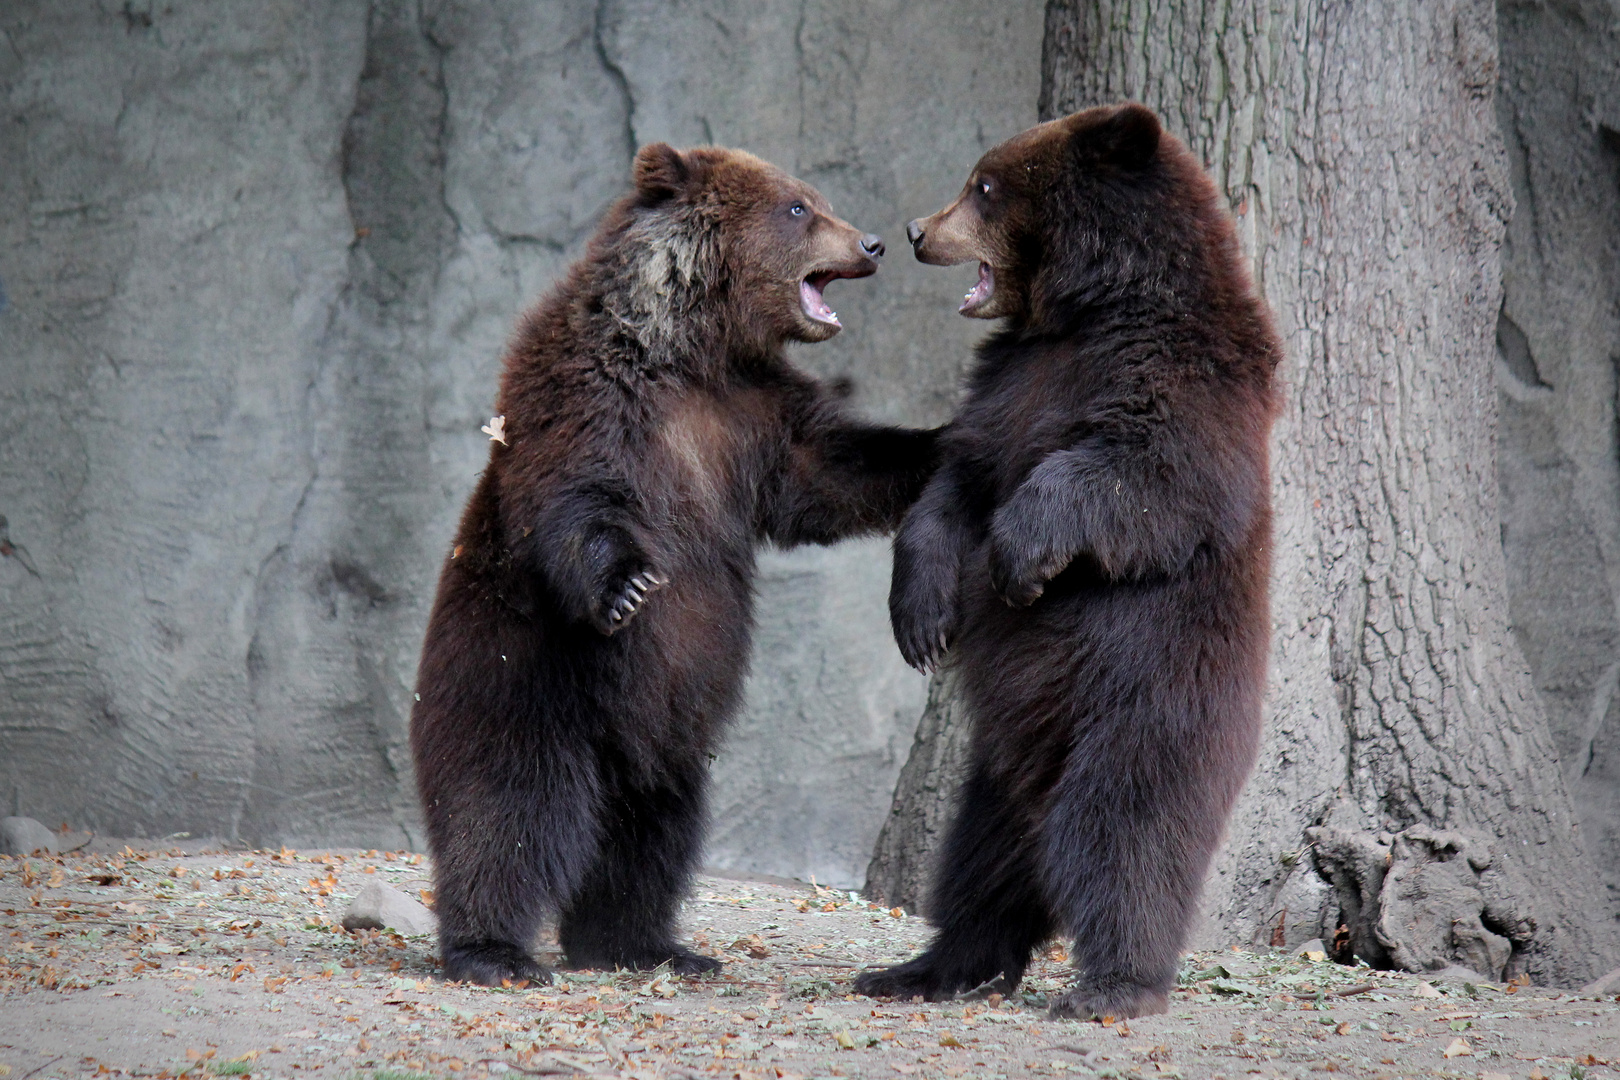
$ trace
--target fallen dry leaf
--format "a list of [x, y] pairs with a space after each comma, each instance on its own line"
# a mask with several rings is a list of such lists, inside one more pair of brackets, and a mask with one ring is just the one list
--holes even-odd
[[1443, 1052], [1443, 1056], [1448, 1059], [1461, 1056], [1472, 1056], [1472, 1051], [1467, 1042], [1460, 1038], [1456, 1038]]
[[[41, 890], [52, 872], [51, 863], [0, 863], [0, 999], [50, 988], [114, 998], [125, 984], [179, 992], [205, 1008], [237, 1005], [256, 964], [266, 970], [256, 1046], [278, 1043], [252, 1066], [254, 1076], [299, 1076], [283, 1053], [354, 1078], [396, 1070], [458, 1080], [463, 1077], [539, 1075], [724, 1076], [742, 1080], [786, 1080], [796, 1073], [825, 1074], [811, 1059], [863, 1064], [847, 1073], [910, 1077], [1068, 1074], [1074, 1065], [1048, 1051], [1108, 1055], [1102, 1036], [1146, 1078], [1214, 1076], [1211, 1057], [1238, 1056], [1255, 1066], [1312, 1060], [1311, 1071], [1342, 1076], [1356, 1070], [1322, 1055], [1330, 1047], [1380, 1044], [1389, 1076], [1427, 1073], [1437, 1047], [1470, 1079], [1497, 1080], [1526, 1073], [1480, 1073], [1479, 1069], [1536, 1062], [1547, 995], [1536, 989], [1488, 998], [1439, 981], [1420, 991], [1416, 974], [1358, 972], [1368, 989], [1409, 1003], [1368, 1005], [1369, 997], [1340, 1002], [1352, 980], [1339, 970], [1291, 956], [1274, 972], [1270, 954], [1220, 953], [1188, 959], [1196, 973], [1220, 965], [1287, 1010], [1325, 993], [1337, 1015], [1309, 1012], [1297, 1030], [1247, 1031], [1246, 1003], [1203, 992], [1195, 979], [1176, 991], [1172, 1009], [1191, 1008], [1223, 1047], [1199, 1046], [1186, 1033], [1145, 1022], [1140, 1041], [1125, 1022], [1058, 1028], [1028, 998], [1015, 994], [939, 1006], [850, 997], [849, 973], [830, 970], [835, 963], [869, 964], [908, 954], [925, 945], [925, 921], [827, 889], [702, 880], [689, 935], [712, 955], [741, 962], [717, 976], [689, 979], [659, 972], [569, 974], [553, 986], [487, 990], [439, 982], [433, 975], [434, 944], [383, 932], [339, 933], [316, 905], [326, 888], [329, 909], [381, 874], [407, 895], [431, 884], [410, 853], [255, 853], [258, 872], [247, 871], [244, 856], [184, 856], [184, 878], [170, 874], [176, 856], [158, 853], [127, 863], [116, 854], [66, 863], [65, 894], [19, 888], [29, 864]], [[198, 1029], [197, 1057], [187, 1063], [177, 1029], [167, 1028], [160, 1043], [170, 1063], [189, 1077], [248, 1070], [229, 1041], [209, 1060]], [[1049, 995], [1067, 986], [1066, 951], [1056, 944], [1033, 956], [1028, 981], [1034, 993]], [[1487, 1002], [1514, 1014], [1476, 1050], [1452, 1042]], [[89, 1056], [80, 1076], [116, 1080]], [[102, 876], [121, 879], [115, 896], [94, 892]], [[1565, 1065], [1544, 1064], [1541, 1079], [1564, 1078]], [[405, 1038], [407, 1021], [438, 1047]], [[199, 878], [211, 911], [195, 911]], [[127, 909], [137, 900], [153, 914], [138, 917]], [[149, 1000], [108, 1007], [143, 1010]], [[388, 1005], [385, 1023], [367, 1009]], [[1389, 1009], [1414, 1015], [1384, 1021]], [[1601, 1064], [1576, 1054], [1572, 1065]], [[1053, 1039], [1082, 1038], [1087, 1048]]]

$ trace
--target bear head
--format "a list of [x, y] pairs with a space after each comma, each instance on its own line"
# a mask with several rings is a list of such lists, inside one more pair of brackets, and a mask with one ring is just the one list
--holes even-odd
[[[836, 216], [823, 196], [811, 186], [751, 154], [733, 149], [707, 146], [680, 151], [662, 142], [643, 147], [635, 158], [628, 230], [641, 259], [637, 307], [654, 322], [702, 319], [705, 313], [725, 321], [727, 337], [770, 349], [788, 340], [819, 342], [834, 336], [842, 325], [823, 295], [830, 281], [873, 275], [885, 249], [879, 237], [862, 232]], [[654, 331], [678, 332], [678, 327], [654, 327]]]
[[941, 266], [977, 261], [980, 275], [958, 308], [963, 315], [978, 318], [1009, 317], [1018, 322], [1041, 322], [1067, 304], [1099, 299], [1099, 293], [1147, 285], [1165, 287], [1189, 258], [1202, 264], [1198, 246], [1214, 207], [1214, 189], [1183, 144], [1163, 131], [1154, 113], [1139, 104], [1092, 108], [1032, 128], [989, 150], [976, 164], [958, 198], [937, 213], [908, 223], [907, 234], [920, 261]]

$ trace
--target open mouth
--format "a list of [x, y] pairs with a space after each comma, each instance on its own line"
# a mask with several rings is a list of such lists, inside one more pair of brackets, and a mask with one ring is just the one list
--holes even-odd
[[965, 295], [959, 309], [959, 313], [971, 314], [989, 301], [994, 291], [994, 270], [988, 263], [980, 262], [979, 267], [979, 276], [977, 281]]
[[868, 276], [872, 271], [858, 272], [839, 270], [825, 270], [812, 273], [801, 280], [800, 293], [801, 308], [806, 317], [813, 321], [840, 328], [841, 324], [836, 313], [825, 300], [823, 291], [831, 281], [841, 278], [854, 278]]

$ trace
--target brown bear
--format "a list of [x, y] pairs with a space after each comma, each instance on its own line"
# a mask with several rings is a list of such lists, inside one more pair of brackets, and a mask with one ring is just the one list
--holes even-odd
[[933, 469], [935, 433], [866, 424], [843, 415], [840, 392], [799, 373], [784, 358], [785, 341], [822, 342], [841, 328], [823, 293], [830, 280], [873, 274], [884, 245], [837, 218], [815, 189], [747, 153], [710, 146], [681, 152], [659, 143], [637, 153], [632, 192], [610, 209], [581, 261], [523, 319], [505, 357], [488, 464], [469, 502], [442, 574], [421, 657], [410, 735], [435, 873], [444, 976], [487, 984], [550, 977], [528, 950], [545, 916], [557, 914], [560, 942], [571, 965], [646, 968], [668, 963], [685, 975], [720, 967], [675, 943], [675, 916], [701, 844], [708, 765], [719, 727], [736, 711], [748, 658], [756, 545], [818, 543], [893, 529]]
[[861, 974], [855, 988], [866, 995], [936, 1000], [998, 979], [1016, 987], [1033, 949], [1056, 932], [1074, 937], [1075, 986], [1051, 1004], [1055, 1016], [1122, 1017], [1164, 1011], [1203, 876], [1257, 750], [1269, 627], [1267, 591], [1271, 538], [1267, 447], [1281, 347], [1247, 272], [1230, 217], [1198, 162], [1143, 106], [1096, 108], [1034, 127], [986, 153], [950, 206], [907, 227], [919, 260], [935, 264], [978, 263], [980, 277], [960, 305], [962, 314], [1005, 321], [979, 348], [964, 405], [940, 439], [940, 467], [897, 533], [890, 615], [905, 658], [926, 670], [947, 657], [957, 669], [972, 725], [968, 771], [934, 877], [929, 914], [938, 932], [927, 950], [907, 963]]

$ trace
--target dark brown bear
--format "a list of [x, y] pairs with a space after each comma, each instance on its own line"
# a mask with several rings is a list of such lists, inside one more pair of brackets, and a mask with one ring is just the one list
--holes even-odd
[[647, 968], [667, 962], [684, 975], [720, 967], [676, 944], [674, 918], [700, 849], [709, 758], [719, 727], [737, 708], [748, 656], [756, 544], [820, 543], [894, 528], [932, 469], [934, 434], [858, 423], [842, 416], [836, 393], [788, 366], [784, 342], [827, 340], [841, 327], [821, 293], [831, 279], [873, 274], [883, 245], [834, 216], [816, 190], [747, 153], [712, 147], [680, 152], [658, 143], [636, 155], [633, 192], [609, 211], [583, 260], [524, 318], [506, 356], [497, 409], [505, 419], [444, 567], [423, 650], [410, 735], [435, 871], [444, 976], [486, 984], [550, 977], [528, 950], [545, 916], [558, 914], [560, 942], [573, 966]]
[[979, 349], [966, 403], [940, 442], [941, 466], [898, 532], [890, 613], [907, 661], [928, 669], [951, 650], [973, 722], [969, 771], [935, 876], [930, 913], [938, 934], [917, 959], [858, 977], [855, 988], [866, 995], [939, 999], [1001, 977], [1016, 986], [1033, 949], [1057, 932], [1073, 936], [1077, 983], [1051, 1006], [1055, 1016], [1127, 1016], [1164, 1011], [1203, 876], [1256, 752], [1268, 641], [1267, 585], [1271, 540], [1267, 448], [1280, 346], [1243, 263], [1231, 220], [1195, 158], [1140, 105], [1093, 109], [1033, 128], [985, 154], [955, 203], [907, 228], [920, 261], [938, 264], [979, 263], [979, 280], [962, 302], [962, 314], [1006, 321]]

